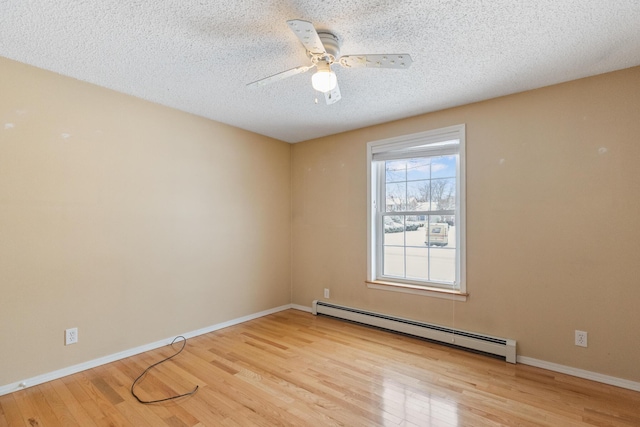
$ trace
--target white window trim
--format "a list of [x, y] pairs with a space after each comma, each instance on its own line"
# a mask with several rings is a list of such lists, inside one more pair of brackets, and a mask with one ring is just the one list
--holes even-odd
[[[465, 124], [461, 124], [448, 127], [407, 135], [369, 142], [367, 148], [367, 285], [370, 289], [387, 290], [461, 301], [465, 301], [467, 297], [466, 276], [466, 168]], [[373, 257], [377, 250], [376, 246], [377, 242], [376, 236], [378, 232], [375, 219], [376, 211], [375, 203], [378, 197], [378, 183], [371, 178], [373, 157], [377, 153], [397, 151], [412, 147], [453, 140], [459, 140], [459, 158], [461, 175], [457, 180], [457, 191], [460, 196], [456, 207], [458, 232], [456, 233], [457, 245], [460, 259], [457, 268], [458, 288], [452, 290], [445, 288], [431, 287], [427, 285], [415, 285], [391, 282], [387, 280], [376, 280], [376, 271], [378, 267], [374, 261]], [[425, 152], [430, 150], [426, 147]]]

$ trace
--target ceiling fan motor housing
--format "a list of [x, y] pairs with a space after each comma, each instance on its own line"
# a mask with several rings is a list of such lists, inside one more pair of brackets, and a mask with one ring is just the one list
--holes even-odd
[[329, 56], [329, 63], [333, 63], [335, 60], [339, 58], [340, 48], [339, 39], [334, 34], [327, 32], [318, 32], [318, 35], [324, 47], [326, 52]]

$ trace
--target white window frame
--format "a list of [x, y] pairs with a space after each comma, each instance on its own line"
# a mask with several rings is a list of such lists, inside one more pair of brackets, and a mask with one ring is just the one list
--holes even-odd
[[[371, 142], [367, 143], [367, 210], [368, 247], [367, 260], [367, 284], [368, 288], [430, 296], [463, 301], [467, 299], [466, 276], [466, 194], [465, 183], [466, 177], [465, 124], [448, 127]], [[456, 205], [455, 209], [456, 239], [456, 281], [452, 286], [434, 282], [390, 279], [381, 275], [381, 265], [378, 261], [381, 257], [383, 228], [381, 224], [386, 200], [379, 200], [384, 195], [380, 188], [385, 184], [378, 181], [382, 175], [377, 168], [382, 167], [383, 161], [406, 157], [408, 153], [413, 157], [424, 155], [433, 156], [451, 154], [451, 147], [440, 146], [436, 143], [459, 140], [458, 148], [455, 152], [458, 156], [456, 180]]]

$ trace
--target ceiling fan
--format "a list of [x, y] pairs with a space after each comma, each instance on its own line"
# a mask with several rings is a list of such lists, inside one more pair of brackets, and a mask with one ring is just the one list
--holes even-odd
[[301, 66], [258, 80], [247, 85], [250, 88], [260, 87], [307, 71], [315, 67], [318, 69], [312, 77], [312, 85], [315, 90], [324, 93], [326, 104], [332, 104], [340, 100], [341, 96], [335, 73], [330, 68], [335, 62], [346, 68], [368, 67], [375, 68], [392, 68], [401, 69], [411, 66], [412, 60], [409, 54], [368, 54], [339, 56], [340, 50], [340, 43], [338, 38], [332, 33], [325, 31], [317, 31], [311, 22], [300, 20], [288, 20], [287, 24], [303, 44], [311, 61], [310, 65]]

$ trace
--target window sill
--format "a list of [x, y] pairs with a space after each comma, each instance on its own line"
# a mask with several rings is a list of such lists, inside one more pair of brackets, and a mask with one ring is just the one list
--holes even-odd
[[382, 290], [396, 292], [439, 298], [458, 301], [466, 301], [469, 294], [460, 291], [444, 289], [440, 288], [423, 286], [392, 282], [378, 281], [364, 281], [369, 289]]

